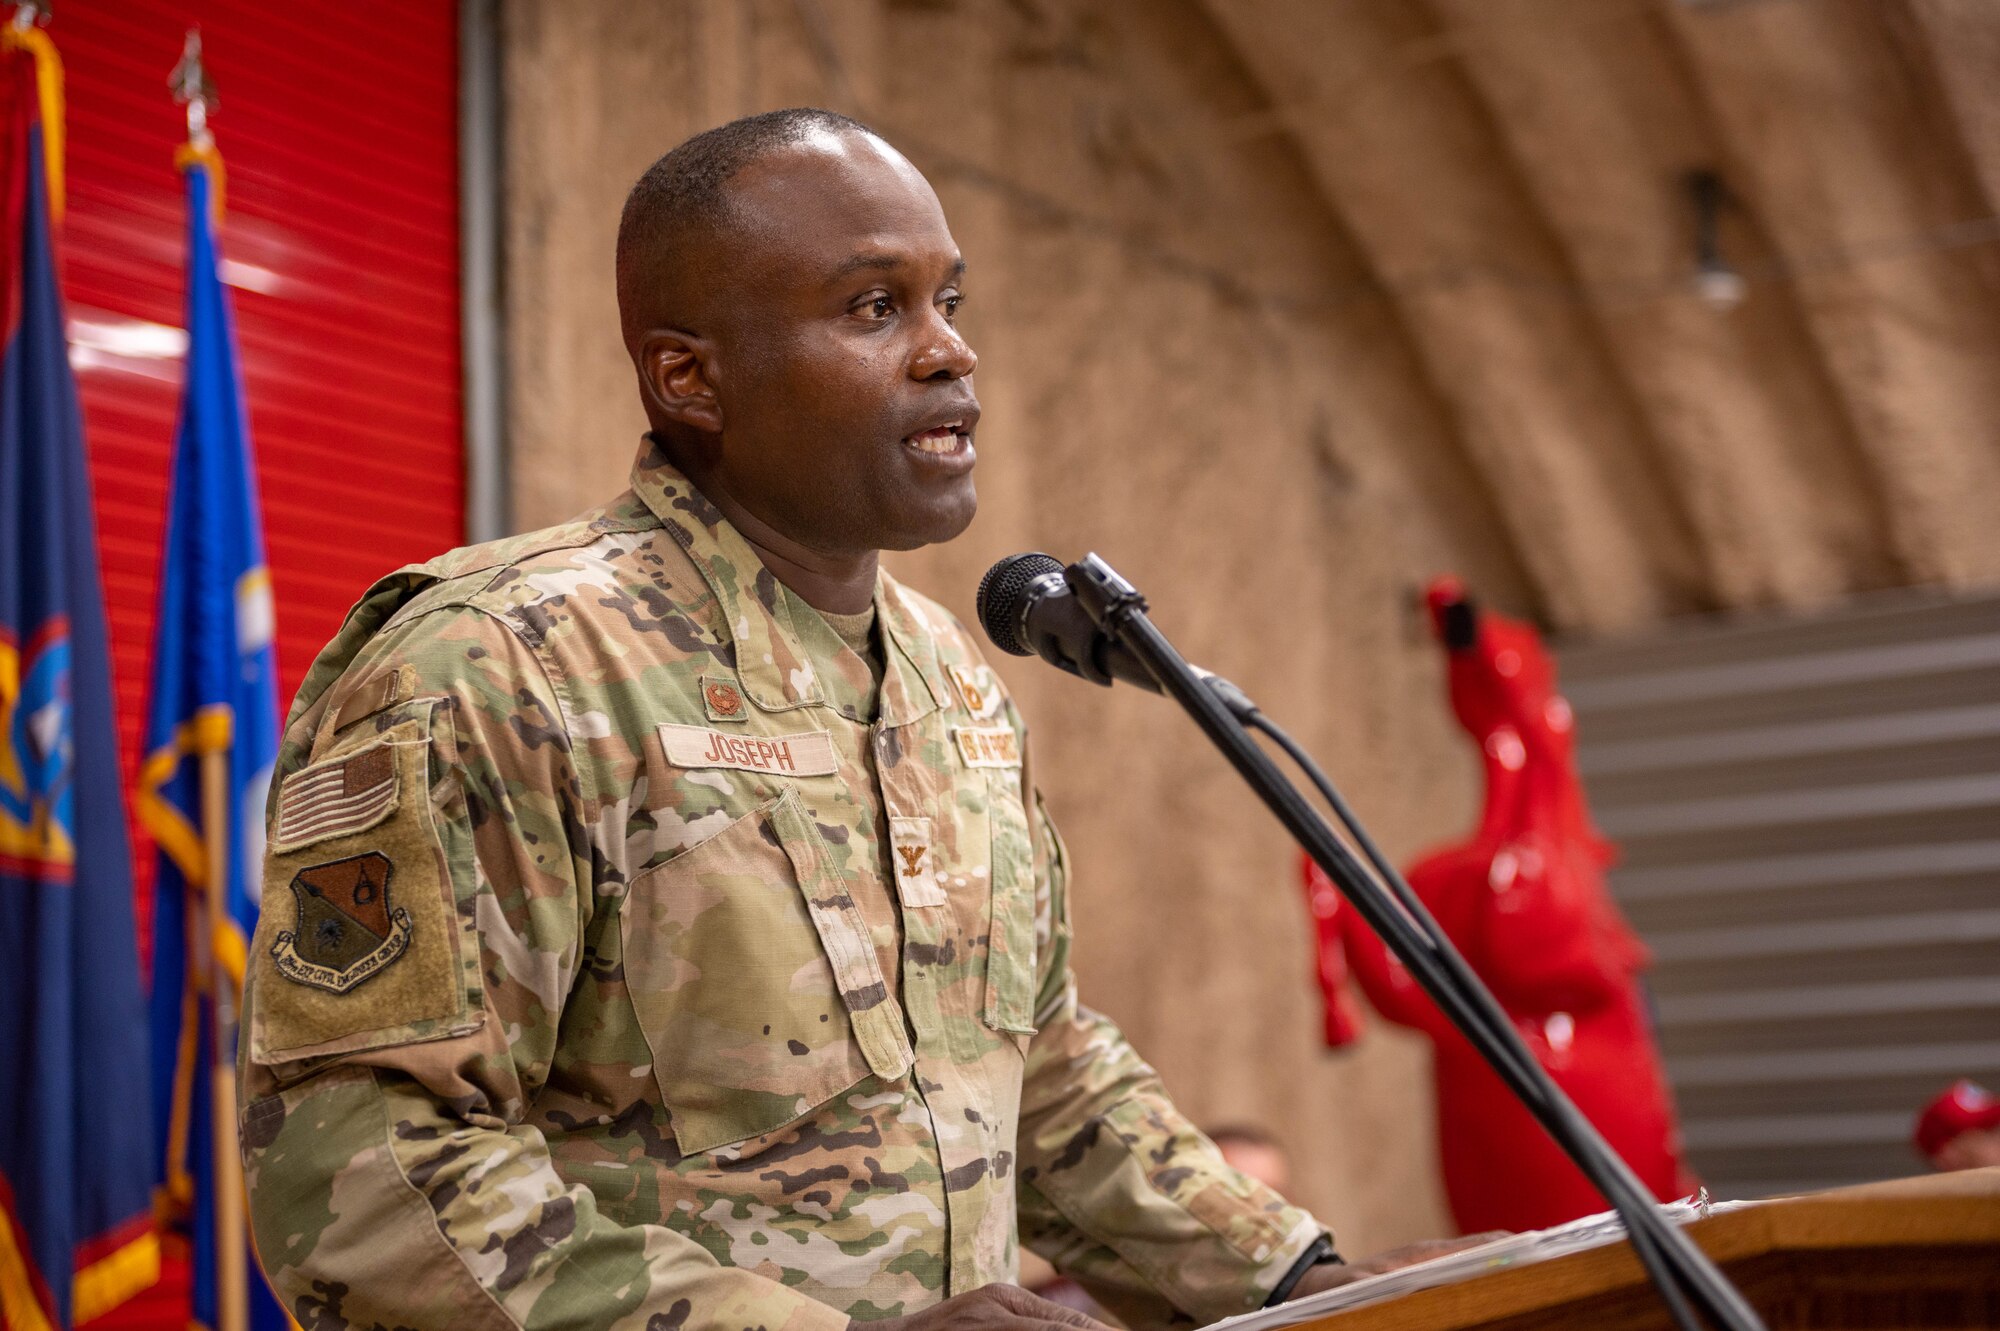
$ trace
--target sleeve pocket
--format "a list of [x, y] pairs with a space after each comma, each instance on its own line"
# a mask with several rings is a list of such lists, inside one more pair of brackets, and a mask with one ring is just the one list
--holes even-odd
[[249, 1055], [257, 1064], [275, 1064], [435, 1039], [476, 1030], [482, 1014], [473, 1004], [461, 971], [462, 938], [450, 879], [429, 794], [428, 707], [364, 743], [288, 774], [280, 784], [264, 872], [262, 910], [252, 947]]

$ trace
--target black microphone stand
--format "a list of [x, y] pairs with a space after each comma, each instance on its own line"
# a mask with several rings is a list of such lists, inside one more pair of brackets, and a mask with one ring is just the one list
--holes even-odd
[[[1400, 876], [1386, 863], [1308, 758], [1263, 721], [1257, 707], [1235, 685], [1192, 668], [1148, 618], [1145, 599], [1101, 558], [1092, 553], [1063, 571], [1072, 593], [1105, 635], [1144, 664], [1164, 692], [1179, 702], [1412, 975], [1621, 1217], [1634, 1250], [1680, 1327], [1695, 1331], [1689, 1300], [1713, 1325], [1732, 1331], [1762, 1331], [1763, 1323], [1738, 1290], [1682, 1231], [1662, 1217], [1650, 1194], [1611, 1147], [1534, 1059], [1506, 1014]], [[1326, 792], [1382, 876], [1378, 883], [1251, 735], [1252, 725], [1274, 732]]]

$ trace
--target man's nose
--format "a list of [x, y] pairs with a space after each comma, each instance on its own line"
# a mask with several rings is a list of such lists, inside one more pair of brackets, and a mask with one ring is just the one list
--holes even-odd
[[924, 338], [912, 359], [910, 371], [912, 377], [921, 381], [950, 381], [966, 377], [974, 372], [979, 358], [955, 326], [945, 320], [940, 313], [933, 312]]

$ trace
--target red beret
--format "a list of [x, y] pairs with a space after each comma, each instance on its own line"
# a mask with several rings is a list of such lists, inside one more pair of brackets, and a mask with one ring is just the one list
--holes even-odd
[[2000, 1127], [2000, 1100], [1970, 1080], [1960, 1080], [1924, 1108], [1917, 1119], [1913, 1140], [1918, 1151], [1927, 1158], [1933, 1157], [1949, 1142], [1963, 1133]]

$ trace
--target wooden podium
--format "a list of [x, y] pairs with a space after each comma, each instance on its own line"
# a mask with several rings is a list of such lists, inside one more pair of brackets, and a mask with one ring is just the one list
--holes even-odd
[[[1782, 1200], [1697, 1221], [1687, 1231], [1735, 1282], [1773, 1331], [1807, 1327], [1881, 1331], [1891, 1328], [2000, 1328], [2000, 1168], [1887, 1182]], [[1300, 1324], [1300, 1331], [1545, 1331], [1549, 1328], [1589, 1328], [1593, 1331], [1673, 1331], [1673, 1324], [1627, 1244], [1621, 1243], [1432, 1289]]]

